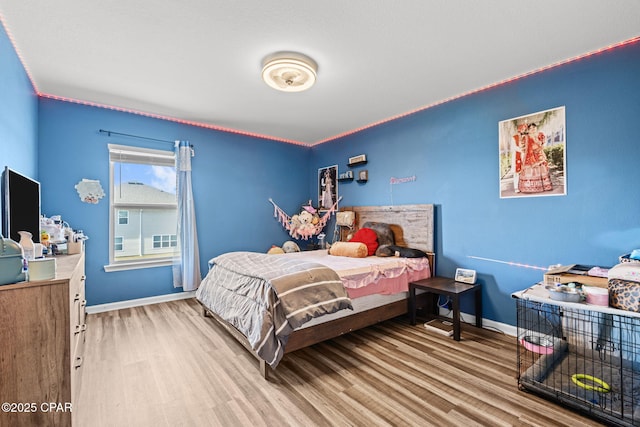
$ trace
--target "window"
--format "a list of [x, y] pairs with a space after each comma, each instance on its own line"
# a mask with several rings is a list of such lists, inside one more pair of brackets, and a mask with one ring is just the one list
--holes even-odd
[[153, 235], [153, 249], [165, 248], [169, 248], [169, 247], [173, 248], [177, 247], [177, 235]]
[[118, 213], [118, 224], [120, 225], [124, 225], [128, 224], [129, 216], [129, 212], [125, 210], [119, 210]]
[[177, 249], [177, 213], [175, 156], [173, 151], [157, 150], [109, 144], [110, 174], [110, 262], [104, 271], [114, 271], [135, 268], [141, 268], [171, 264]]

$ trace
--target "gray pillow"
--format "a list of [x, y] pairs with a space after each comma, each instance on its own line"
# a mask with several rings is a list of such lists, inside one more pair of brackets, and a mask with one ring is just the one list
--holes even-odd
[[[395, 245], [395, 238], [392, 230], [389, 224], [385, 223], [377, 222], [367, 222], [363, 224], [362, 228], [368, 228], [372, 229], [376, 233], [379, 247], [376, 251], [375, 256], [387, 256], [389, 255], [382, 254], [382, 250], [380, 248], [391, 245]], [[377, 252], [381, 252], [380, 254]]]
[[366, 222], [361, 228], [369, 228], [374, 230], [378, 238], [378, 245], [395, 245], [395, 238], [392, 230], [389, 224], [385, 223], [377, 222]]

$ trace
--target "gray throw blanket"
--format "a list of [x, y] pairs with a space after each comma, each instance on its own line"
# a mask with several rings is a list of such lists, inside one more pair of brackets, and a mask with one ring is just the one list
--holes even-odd
[[284, 355], [284, 347], [291, 332], [313, 318], [328, 314], [347, 308], [352, 309], [351, 302], [339, 277], [335, 271], [321, 264], [291, 259], [286, 255], [271, 255], [249, 252], [233, 252], [218, 256], [209, 262], [210, 269], [195, 295], [207, 308], [232, 325], [246, 336], [253, 350], [274, 369]]

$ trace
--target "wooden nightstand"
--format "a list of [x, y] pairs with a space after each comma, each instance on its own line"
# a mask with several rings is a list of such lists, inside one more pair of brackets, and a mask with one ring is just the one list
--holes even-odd
[[453, 320], [453, 339], [460, 342], [460, 296], [473, 291], [475, 298], [475, 306], [476, 326], [482, 328], [482, 310], [481, 287], [477, 284], [469, 284], [458, 282], [453, 279], [441, 277], [432, 277], [430, 278], [409, 283], [409, 292], [408, 309], [411, 325], [416, 325], [416, 289], [421, 289], [432, 295], [429, 310], [434, 318], [438, 318], [438, 307], [437, 300], [440, 295], [449, 297], [452, 302]]

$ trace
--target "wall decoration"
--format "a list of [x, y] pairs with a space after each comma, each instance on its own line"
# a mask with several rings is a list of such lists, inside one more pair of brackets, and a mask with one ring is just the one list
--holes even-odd
[[352, 169], [347, 171], [339, 174], [338, 179], [338, 181], [346, 181], [353, 180], [354, 177]]
[[105, 194], [99, 180], [82, 179], [79, 183], [74, 186], [77, 191], [81, 200], [86, 203], [97, 204], [101, 198], [103, 198]]
[[321, 211], [325, 211], [331, 209], [338, 199], [337, 186], [338, 166], [336, 165], [318, 169], [318, 209]]
[[354, 156], [349, 158], [348, 164], [349, 166], [353, 166], [367, 163], [367, 159], [365, 154], [359, 154], [361, 155]]
[[566, 195], [566, 131], [565, 108], [564, 106], [498, 122], [499, 132], [500, 198]]
[[401, 184], [416, 181], [416, 177], [417, 176], [413, 175], [411, 176], [399, 178], [393, 177], [390, 178], [390, 184], [393, 185]]
[[312, 237], [320, 234], [330, 218], [335, 212], [340, 199], [337, 199], [331, 207], [326, 210], [321, 217], [316, 209], [313, 205], [310, 199], [307, 205], [303, 205], [300, 213], [290, 216], [269, 197], [269, 201], [274, 207], [274, 216], [283, 226], [293, 238], [298, 239], [307, 240]]

